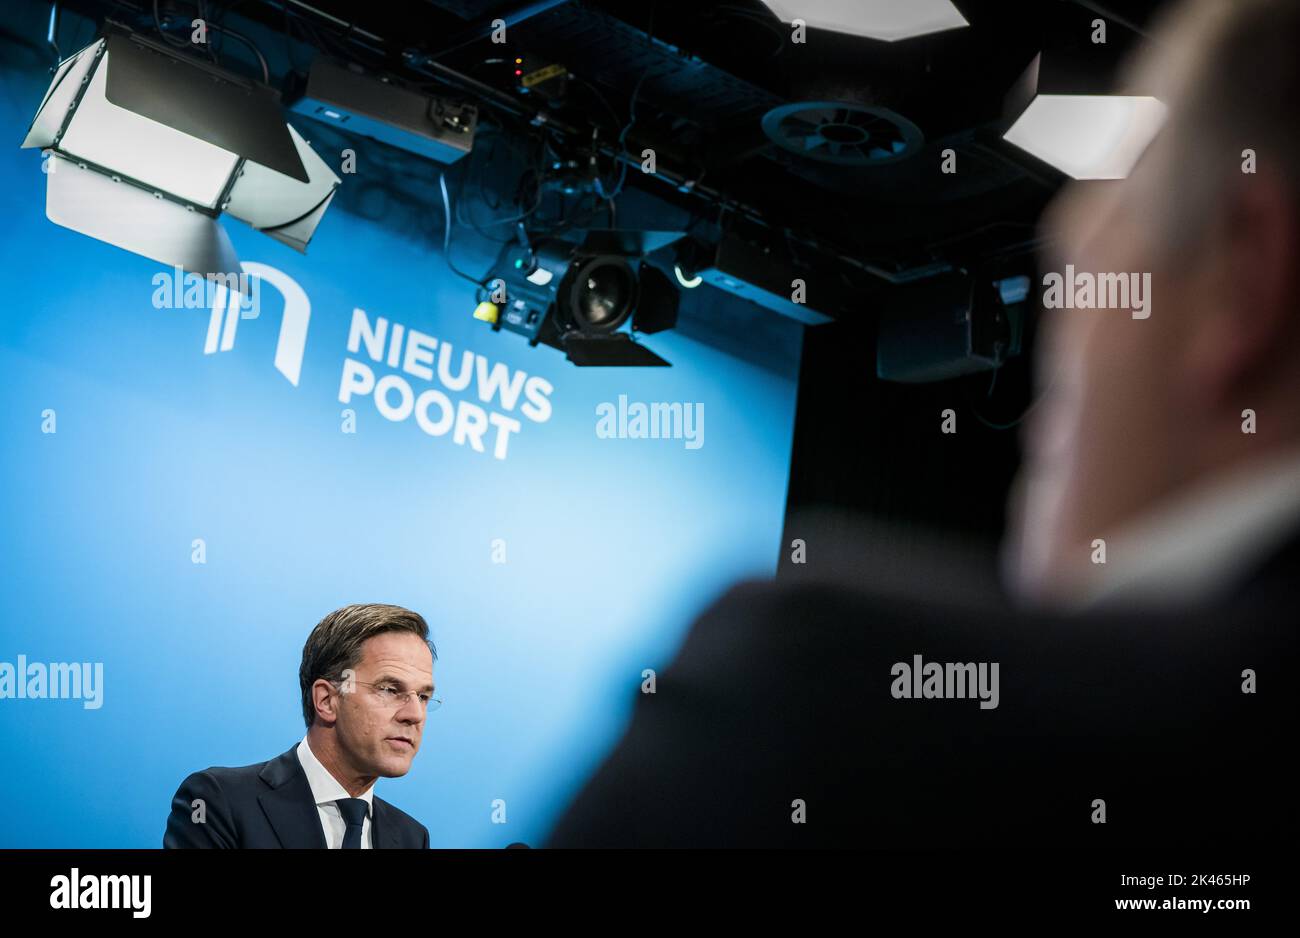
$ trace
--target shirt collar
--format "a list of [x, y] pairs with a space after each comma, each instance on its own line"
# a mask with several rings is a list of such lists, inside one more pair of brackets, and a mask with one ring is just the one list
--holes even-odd
[[[306, 775], [315, 802], [318, 806], [336, 801], [340, 799], [352, 797], [341, 784], [318, 759], [308, 743], [308, 737], [304, 737], [297, 748], [297, 755]], [[367, 813], [373, 818], [373, 784], [358, 797], [367, 803]]]
[[1107, 541], [1106, 564], [1096, 564], [1078, 596], [1077, 608], [1088, 608], [1114, 602], [1152, 604], [1197, 603], [1222, 595], [1241, 582], [1300, 525], [1300, 448], [1212, 479], [1124, 527]]

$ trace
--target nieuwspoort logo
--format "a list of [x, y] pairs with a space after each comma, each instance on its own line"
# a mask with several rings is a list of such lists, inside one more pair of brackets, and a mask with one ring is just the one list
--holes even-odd
[[263, 282], [270, 284], [282, 295], [284, 306], [274, 360], [275, 367], [295, 388], [299, 382], [311, 312], [310, 301], [302, 287], [290, 276], [268, 265], [255, 262], [241, 262], [240, 267], [250, 280], [247, 294], [218, 283], [212, 293], [211, 313], [203, 354], [229, 351], [234, 348], [238, 324], [241, 318], [256, 319], [260, 317], [260, 287]]
[[[511, 438], [525, 426], [514, 413], [534, 423], [546, 423], [552, 415], [550, 396], [555, 388], [549, 381], [404, 324], [354, 308], [337, 400], [347, 406], [357, 397], [371, 397], [378, 415], [394, 423], [410, 420], [427, 435], [505, 460]], [[311, 315], [311, 304], [305, 290], [290, 276], [264, 263], [242, 262], [240, 275], [205, 278], [179, 270], [155, 276], [154, 307], [199, 307], [211, 310], [203, 354], [233, 351], [241, 319], [260, 319], [262, 283], [270, 284], [284, 300], [274, 360], [275, 368], [296, 388], [299, 384]], [[342, 433], [356, 433], [357, 413], [350, 407], [342, 412]]]

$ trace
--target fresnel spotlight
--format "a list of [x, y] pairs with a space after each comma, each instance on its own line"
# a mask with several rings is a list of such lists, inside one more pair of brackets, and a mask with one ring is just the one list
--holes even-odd
[[644, 255], [681, 237], [677, 232], [590, 230], [580, 243], [550, 238], [533, 243], [507, 245], [499, 256], [488, 302], [482, 303], [475, 315], [497, 328], [524, 335], [533, 346], [542, 343], [563, 350], [570, 361], [579, 366], [665, 366], [670, 363], [633, 339], [623, 328], [629, 324], [634, 332], [650, 334], [674, 328], [677, 320], [679, 294], [666, 275], [644, 260]]

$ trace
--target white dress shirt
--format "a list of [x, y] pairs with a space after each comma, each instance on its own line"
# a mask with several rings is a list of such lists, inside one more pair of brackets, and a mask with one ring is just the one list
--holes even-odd
[[1150, 605], [1193, 604], [1219, 597], [1243, 581], [1300, 528], [1300, 451], [1295, 450], [1221, 475], [1137, 519], [1106, 540], [1106, 564], [1094, 564], [1074, 603], [1079, 609], [1114, 603]]
[[[352, 797], [318, 759], [311, 749], [306, 736], [295, 750], [307, 777], [318, 811], [328, 849], [341, 849], [346, 831], [346, 823], [336, 803], [338, 799]], [[361, 849], [372, 849], [373, 784], [358, 797], [367, 802], [367, 812], [363, 822]]]

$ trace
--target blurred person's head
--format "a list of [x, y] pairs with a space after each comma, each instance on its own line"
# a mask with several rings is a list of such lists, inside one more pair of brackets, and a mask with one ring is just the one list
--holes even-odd
[[312, 631], [304, 646], [299, 674], [303, 713], [313, 753], [345, 785], [363, 789], [375, 778], [405, 776], [421, 743], [427, 704], [434, 691], [432, 668], [437, 653], [428, 639], [428, 625], [419, 614], [399, 606], [382, 604], [361, 604], [344, 607], [328, 614]]
[[[1126, 180], [1070, 183], [1043, 218], [1048, 247], [1045, 270], [1151, 274], [1148, 319], [1115, 309], [1046, 309], [1038, 360], [1040, 398], [1026, 424], [1026, 463], [1017, 482], [1005, 561], [1015, 589], [1024, 596], [1044, 600], [1067, 596], [1089, 573], [1091, 544], [1201, 482], [1300, 444], [1300, 219], [1300, 146], [1297, 51], [1300, 47], [1300, 3], [1295, 0], [1189, 0], [1168, 13], [1132, 68], [1168, 109], [1166, 123]], [[1245, 409], [1256, 412], [1256, 433], [1242, 432]], [[1256, 154], [1257, 173], [1242, 172], [1247, 148]]]

